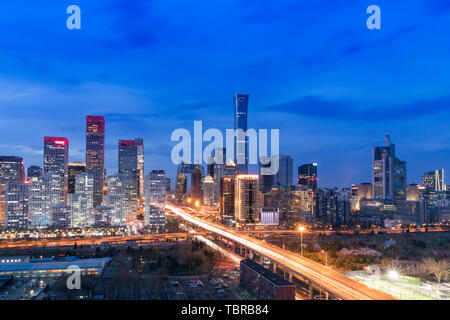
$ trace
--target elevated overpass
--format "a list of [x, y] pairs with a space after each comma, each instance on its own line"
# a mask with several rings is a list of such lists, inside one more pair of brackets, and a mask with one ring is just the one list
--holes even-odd
[[208, 231], [233, 241], [245, 247], [258, 254], [267, 258], [289, 270], [290, 276], [294, 275], [302, 280], [307, 281], [310, 287], [310, 297], [313, 286], [322, 288], [327, 294], [331, 294], [338, 299], [349, 300], [394, 300], [393, 297], [383, 292], [370, 288], [363, 284], [330, 268], [292, 252], [269, 244], [227, 227], [210, 222], [205, 221], [188, 212], [185, 208], [176, 206], [171, 204], [166, 204], [166, 209], [170, 210], [186, 221]]

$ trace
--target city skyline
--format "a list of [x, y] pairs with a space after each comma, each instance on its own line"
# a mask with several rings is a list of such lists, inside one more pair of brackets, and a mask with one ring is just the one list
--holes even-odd
[[[65, 28], [65, 6], [42, 3], [27, 4], [25, 12], [19, 2], [2, 5], [0, 21], [17, 31], [14, 37], [5, 34], [1, 53], [0, 74], [3, 119], [0, 134], [13, 137], [0, 143], [0, 154], [21, 156], [25, 159], [25, 166], [42, 165], [41, 141], [44, 136], [66, 137], [70, 140], [69, 161], [84, 161], [85, 139], [82, 128], [85, 115], [102, 114], [108, 124], [105, 139], [105, 167], [111, 175], [117, 168], [117, 140], [143, 137], [147, 168], [164, 169], [173, 181], [177, 168], [170, 163], [170, 133], [177, 128], [191, 129], [194, 120], [202, 120], [207, 128], [233, 128], [232, 96], [238, 92], [250, 94], [248, 128], [280, 128], [280, 153], [290, 155], [294, 160], [294, 168], [306, 163], [319, 163], [320, 186], [343, 187], [356, 183], [371, 181], [371, 148], [382, 144], [386, 132], [395, 140], [399, 157], [408, 162], [408, 183], [420, 183], [423, 172], [440, 168], [449, 171], [450, 147], [449, 119], [449, 92], [445, 85], [445, 76], [450, 69], [448, 58], [450, 47], [443, 33], [434, 30], [445, 30], [450, 11], [447, 2], [414, 0], [407, 8], [397, 3], [384, 3], [382, 30], [374, 32], [365, 29], [366, 5], [362, 0], [314, 5], [305, 1], [283, 1], [279, 6], [233, 1], [223, 4], [200, 3], [188, 8], [179, 3], [168, 5], [136, 1], [131, 5], [121, 0], [113, 4], [100, 1], [94, 4], [82, 0], [78, 3], [83, 9], [83, 28], [71, 33]], [[186, 17], [174, 13], [181, 7], [195, 16], [197, 23], [192, 25]], [[19, 14], [34, 25], [34, 29], [24, 28], [14, 17]], [[21, 123], [21, 130], [14, 131], [17, 123]], [[234, 22], [224, 24], [210, 21]]]

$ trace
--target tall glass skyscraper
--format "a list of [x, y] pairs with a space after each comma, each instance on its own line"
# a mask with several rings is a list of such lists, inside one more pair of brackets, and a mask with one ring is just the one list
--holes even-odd
[[104, 148], [105, 126], [105, 119], [101, 116], [87, 116], [86, 121], [86, 172], [93, 175], [94, 183], [94, 207], [102, 204], [103, 189], [104, 183]]
[[385, 140], [385, 146], [381, 146], [373, 148], [373, 177], [372, 186], [373, 190], [372, 194], [374, 198], [379, 198], [395, 200], [406, 200], [407, 178], [407, 163], [398, 159], [395, 154], [395, 144], [391, 144], [389, 135], [386, 135]]
[[69, 142], [67, 138], [61, 137], [44, 137], [44, 174], [51, 173], [59, 174], [61, 181], [61, 198], [60, 203], [67, 203], [68, 183], [68, 169], [69, 147]]
[[142, 139], [137, 139], [133, 140], [119, 140], [119, 155], [118, 153], [119, 165], [118, 170], [123, 180], [125, 211], [125, 217], [127, 221], [136, 221], [138, 213], [138, 202], [140, 190], [140, 179], [139, 160], [138, 162], [140, 146], [142, 148]]
[[5, 198], [6, 188], [9, 183], [24, 183], [25, 177], [24, 169], [23, 164], [23, 158], [19, 157], [11, 156], [0, 156], [0, 226], [5, 224], [6, 220], [5, 213]]
[[[246, 134], [247, 130], [248, 109], [249, 95], [241, 94], [235, 94], [234, 99], [234, 127], [235, 131], [238, 129], [242, 129]], [[239, 169], [240, 174], [248, 174], [248, 138], [246, 135], [243, 137], [236, 137], [235, 144], [235, 162]], [[244, 163], [239, 163], [238, 159], [244, 159]]]
[[166, 187], [166, 178], [164, 170], [153, 170], [146, 176], [146, 193], [145, 220], [146, 224], [151, 228], [153, 232], [158, 233], [165, 233], [165, 209]]

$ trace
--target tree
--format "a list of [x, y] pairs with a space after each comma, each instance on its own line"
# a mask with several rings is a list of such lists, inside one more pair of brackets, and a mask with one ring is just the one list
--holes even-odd
[[432, 258], [427, 258], [423, 262], [427, 270], [430, 274], [433, 274], [439, 284], [447, 279], [449, 272], [449, 266], [450, 268], [448, 261], [444, 260], [438, 260], [438, 261]]

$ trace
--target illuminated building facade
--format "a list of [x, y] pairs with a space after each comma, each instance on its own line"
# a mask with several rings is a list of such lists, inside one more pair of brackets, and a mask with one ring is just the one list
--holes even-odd
[[75, 193], [76, 185], [76, 177], [78, 174], [85, 173], [86, 171], [86, 164], [82, 162], [70, 162], [68, 165], [68, 193]]
[[62, 204], [58, 204], [52, 207], [51, 216], [51, 226], [54, 228], [62, 228], [62, 229], [71, 227], [71, 210], [70, 206]]
[[61, 182], [61, 196], [60, 203], [66, 203], [67, 199], [68, 187], [68, 169], [69, 147], [69, 142], [67, 138], [61, 137], [44, 137], [44, 174], [51, 173], [55, 173], [60, 175]]
[[222, 222], [226, 224], [230, 224], [234, 221], [235, 215], [235, 177], [224, 177], [221, 179], [220, 188], [221, 192], [220, 201], [220, 214]]
[[61, 204], [61, 194], [62, 186], [60, 182], [60, 174], [50, 172], [34, 180], [30, 180], [30, 191], [29, 208], [31, 227], [36, 229], [45, 228], [49, 226], [51, 222], [51, 211], [52, 207], [58, 204]]
[[42, 173], [42, 168], [34, 165], [27, 168], [27, 178], [29, 181], [34, 180], [42, 176], [43, 172]]
[[374, 198], [389, 199], [399, 201], [406, 200], [407, 178], [407, 163], [399, 160], [395, 154], [395, 145], [391, 144], [389, 135], [386, 135], [385, 142], [385, 146], [375, 147], [373, 150], [372, 184], [373, 190], [372, 194]]
[[[235, 131], [241, 129], [245, 133], [247, 132], [248, 110], [249, 95], [236, 93], [233, 98], [234, 108], [234, 127]], [[249, 153], [248, 144], [248, 138], [245, 134], [243, 137], [236, 137], [235, 146], [235, 162], [239, 168], [239, 172], [242, 174], [248, 174], [248, 151]], [[237, 159], [245, 159], [244, 163], [239, 163]]]
[[119, 159], [118, 168], [119, 173], [122, 179], [122, 184], [124, 192], [124, 211], [126, 221], [133, 222], [137, 220], [139, 206], [140, 178], [141, 173], [138, 167], [138, 151], [141, 147], [142, 139], [136, 139], [134, 140], [119, 140], [119, 144], [118, 159]]
[[427, 172], [423, 175], [422, 180], [422, 185], [431, 190], [436, 191], [446, 191], [446, 186], [444, 182], [444, 169], [439, 169], [441, 170], [436, 170]]
[[184, 173], [178, 173], [177, 176], [175, 190], [175, 199], [178, 204], [183, 204], [187, 191], [187, 175]]
[[235, 196], [235, 219], [236, 223], [240, 226], [244, 226], [250, 224], [256, 224], [260, 222], [260, 214], [259, 191], [259, 186], [258, 175], [239, 175], [236, 177]]
[[102, 204], [104, 181], [104, 150], [105, 128], [105, 119], [101, 116], [86, 116], [86, 172], [93, 175], [94, 183], [94, 207]]
[[153, 230], [158, 233], [163, 233], [165, 230], [165, 210], [166, 188], [166, 176], [164, 170], [153, 170], [146, 176], [146, 206], [145, 204], [146, 211], [145, 220], [147, 225]]
[[26, 229], [30, 227], [29, 220], [29, 185], [20, 183], [9, 183], [6, 187], [5, 200], [6, 222], [6, 227], [14, 229]]
[[204, 179], [203, 184], [203, 205], [208, 206], [213, 206], [215, 203], [214, 198], [215, 200], [215, 184], [214, 179], [210, 176], [208, 176]]
[[25, 183], [25, 176], [23, 164], [23, 158], [19, 157], [11, 156], [0, 156], [0, 226], [5, 224], [6, 220], [5, 211], [5, 198], [6, 188], [9, 183]]
[[122, 184], [122, 180], [120, 174], [115, 175], [107, 176], [107, 195], [105, 201], [105, 205], [112, 208], [112, 219], [111, 224], [117, 226], [121, 226], [125, 224], [123, 198], [124, 200], [124, 192]]
[[318, 178], [317, 167], [317, 163], [312, 163], [314, 164], [305, 164], [299, 167], [298, 168], [298, 185], [301, 186], [306, 186], [312, 188], [313, 190], [317, 190]]
[[72, 220], [72, 225], [75, 227], [83, 227], [90, 226], [92, 223], [93, 204], [94, 194], [94, 179], [92, 174], [86, 173], [81, 173], [75, 176], [75, 192], [70, 194], [69, 195], [69, 200], [68, 202], [71, 208]]

